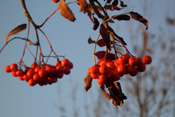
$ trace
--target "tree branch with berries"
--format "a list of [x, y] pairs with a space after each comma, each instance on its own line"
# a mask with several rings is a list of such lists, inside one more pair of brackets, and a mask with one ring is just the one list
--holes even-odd
[[[122, 106], [124, 102], [127, 98], [123, 92], [119, 81], [124, 75], [128, 74], [132, 76], [136, 76], [139, 72], [143, 72], [146, 70], [146, 66], [152, 62], [152, 58], [150, 56], [146, 55], [142, 58], [134, 56], [127, 48], [127, 44], [123, 38], [116, 33], [110, 25], [114, 24], [116, 20], [117, 21], [129, 21], [131, 18], [140, 22], [146, 26], [146, 29], [148, 29], [148, 21], [138, 13], [133, 11], [125, 13], [110, 16], [108, 12], [111, 11], [119, 11], [123, 9], [128, 6], [121, 0], [102, 0], [104, 1], [92, 0], [87, 1], [85, 0], [81, 0], [73, 1], [68, 3], [64, 0], [51, 0], [55, 3], [58, 3], [58, 7], [39, 25], [36, 24], [30, 15], [25, 3], [25, 0], [21, 0], [21, 2], [25, 16], [26, 16], [28, 24], [22, 24], [13, 29], [5, 38], [6, 42], [0, 51], [1, 52], [6, 47], [8, 43], [14, 40], [19, 39], [25, 41], [23, 52], [22, 56], [18, 63], [13, 63], [5, 67], [5, 71], [8, 73], [12, 73], [13, 77], [17, 77], [21, 80], [27, 81], [30, 86], [33, 86], [37, 84], [41, 86], [56, 83], [58, 79], [62, 78], [64, 74], [66, 75], [70, 74], [71, 70], [73, 67], [73, 63], [71, 62], [63, 56], [58, 55], [54, 50], [49, 39], [43, 30], [41, 29], [50, 18], [59, 10], [61, 15], [69, 21], [74, 22], [76, 19], [72, 11], [69, 7], [69, 4], [76, 3], [80, 6], [80, 11], [87, 15], [94, 26], [92, 28], [94, 31], [99, 30], [99, 33], [96, 40], [93, 40], [90, 36], [87, 43], [94, 44], [94, 65], [87, 70], [87, 75], [84, 79], [85, 83], [85, 90], [88, 91], [92, 85], [92, 81], [96, 79], [98, 84], [100, 85], [100, 89], [103, 91], [104, 95], [108, 100], [112, 100], [113, 104], [118, 108], [118, 106]], [[39, 33], [40, 31], [47, 41], [50, 48], [50, 52], [47, 56], [43, 54], [43, 48], [40, 43]], [[23, 60], [26, 49], [34, 57], [33, 63], [31, 66], [27, 66]], [[31, 25], [33, 27], [35, 32], [36, 42], [33, 42], [28, 38], [30, 34], [30, 29]], [[11, 36], [17, 34], [22, 31], [26, 29], [27, 27], [27, 33], [25, 38], [17, 37], [10, 39]], [[47, 60], [51, 57], [56, 59], [56, 65], [50, 65]], [[33, 54], [30, 50], [30, 46], [36, 46], [36, 52]], [[107, 49], [100, 51], [96, 52], [96, 46], [105, 48]], [[125, 53], [120, 52], [117, 48], [125, 49]]]

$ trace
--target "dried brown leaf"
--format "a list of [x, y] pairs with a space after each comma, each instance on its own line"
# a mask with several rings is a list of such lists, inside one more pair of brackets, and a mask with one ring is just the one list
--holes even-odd
[[146, 29], [148, 29], [148, 20], [144, 18], [139, 14], [135, 12], [132, 11], [129, 13], [132, 18], [142, 23], [146, 26]]
[[113, 6], [117, 6], [118, 4], [118, 0], [114, 0], [112, 3]]
[[22, 24], [20, 25], [19, 25], [9, 32], [5, 38], [6, 42], [9, 38], [9, 37], [15, 34], [17, 34], [22, 31], [26, 29], [27, 25], [28, 24]]
[[104, 8], [112, 11], [115, 10], [121, 10], [122, 8], [116, 6], [110, 5], [105, 5]]
[[93, 17], [93, 29], [96, 30], [99, 26], [99, 20], [98, 22], [97, 18]]
[[97, 45], [100, 47], [104, 47], [106, 45], [103, 40], [104, 39], [101, 39], [97, 41]]
[[84, 86], [86, 92], [91, 88], [92, 84], [92, 79], [90, 73], [90, 71], [84, 79], [85, 84], [85, 88]]
[[79, 9], [80, 13], [82, 10], [84, 13], [88, 11], [88, 5], [86, 1], [87, 0], [77, 0], [77, 2], [80, 6], [80, 11]]
[[100, 85], [102, 86], [100, 87], [104, 94], [105, 98], [107, 98], [109, 101], [111, 98], [110, 94], [105, 91], [104, 85]]
[[117, 41], [118, 39], [122, 44], [127, 45], [127, 44], [122, 37], [118, 36], [110, 26], [107, 26], [107, 30], [111, 33], [112, 37], [113, 35], [116, 39], [117, 37]]
[[129, 15], [125, 15], [121, 14], [122, 15], [116, 15], [111, 17], [114, 19], [116, 19], [120, 21], [121, 20], [130, 20], [130, 16]]
[[95, 43], [94, 39], [93, 41], [91, 37], [89, 37], [88, 40], [88, 44], [90, 44]]
[[121, 1], [120, 6], [123, 7], [127, 7], [127, 5], [123, 3], [125, 2]]
[[108, 32], [103, 24], [101, 24], [100, 27], [100, 32], [99, 30], [101, 37], [102, 35], [102, 38], [108, 49], [111, 50], [111, 42], [110, 44], [111, 40], [110, 42], [110, 36], [109, 32]]
[[75, 17], [71, 10], [68, 6], [66, 2], [64, 1], [66, 0], [61, 0], [61, 1], [58, 6], [58, 9], [60, 9], [60, 14], [67, 19], [73, 22], [75, 21]]
[[[111, 60], [115, 60], [115, 54], [111, 53], [106, 53], [106, 51], [99, 51], [94, 54], [96, 55], [98, 59], [104, 59]], [[105, 57], [106, 57], [106, 58], [105, 59]]]

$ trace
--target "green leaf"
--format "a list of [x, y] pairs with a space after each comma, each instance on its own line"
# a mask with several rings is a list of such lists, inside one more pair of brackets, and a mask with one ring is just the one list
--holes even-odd
[[9, 32], [5, 38], [6, 41], [6, 43], [10, 36], [11, 36], [15, 34], [17, 34], [22, 31], [26, 29], [27, 25], [28, 24], [23, 24], [19, 25]]

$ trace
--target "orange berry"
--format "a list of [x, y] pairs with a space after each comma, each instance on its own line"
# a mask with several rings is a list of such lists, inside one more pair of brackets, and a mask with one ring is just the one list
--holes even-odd
[[117, 67], [118, 73], [122, 74], [126, 74], [127, 72], [127, 70], [125, 66], [124, 65], [120, 65]]
[[34, 72], [35, 74], [34, 69], [30, 68], [27, 73], [27, 77], [30, 79], [33, 78]]
[[96, 79], [100, 78], [99, 77], [99, 74], [91, 74], [91, 78]]
[[20, 76], [18, 77], [20, 81], [21, 80], [22, 81], [23, 79], [24, 81], [23, 76]]
[[99, 66], [95, 65], [90, 68], [90, 73], [93, 74], [99, 74]]
[[31, 68], [35, 69], [38, 65], [37, 63], [32, 63], [31, 66]]
[[55, 3], [57, 3], [61, 0], [51, 0]]
[[18, 68], [17, 64], [14, 63], [10, 65], [11, 72], [12, 71], [17, 71], [18, 69]]
[[68, 59], [64, 59], [61, 61], [61, 65], [64, 67], [69, 67], [69, 63], [70, 63]]
[[104, 64], [102, 64], [101, 66], [100, 64], [99, 71], [101, 74], [107, 74], [108, 73], [108, 69], [106, 65]]
[[122, 55], [122, 57], [121, 55], [118, 59], [118, 63], [121, 65], [127, 64], [128, 62], [128, 58], [127, 57]]
[[23, 76], [24, 72], [23, 74], [23, 70], [19, 69], [21, 70], [17, 70], [16, 73], [17, 76]]
[[114, 69], [115, 67], [114, 62], [110, 61], [106, 63], [106, 66], [111, 69]]
[[12, 72], [10, 68], [10, 65], [9, 65], [5, 67], [5, 72], [10, 73], [8, 72]]
[[136, 76], [138, 73], [137, 69], [135, 69], [137, 68], [133, 66], [129, 66], [127, 67], [128, 73], [132, 76]]
[[17, 77], [16, 72], [17, 71], [12, 71], [12, 76]]
[[140, 72], [144, 72], [146, 69], [146, 67], [145, 63], [142, 63], [141, 65], [137, 67], [137, 70]]
[[107, 77], [104, 75], [99, 75], [99, 77], [97, 81], [98, 84], [100, 85], [104, 85], [106, 83]]
[[63, 73], [67, 75], [70, 74], [70, 68], [68, 67], [63, 67]]
[[136, 66], [138, 66], [142, 65], [142, 59], [139, 57], [135, 57], [136, 61]]
[[134, 58], [136, 57], [130, 57], [128, 61], [129, 65], [131, 66], [135, 66], [137, 62], [138, 61]]
[[28, 82], [29, 86], [33, 86], [36, 85], [36, 81], [34, 79], [30, 79]]
[[117, 72], [113, 72], [111, 76], [110, 75], [110, 79], [113, 81], [117, 81], [120, 80], [120, 74]]
[[24, 76], [23, 74], [23, 79], [28, 82], [30, 78], [27, 78], [29, 77], [25, 74]]
[[151, 56], [145, 55], [142, 59], [143, 63], [148, 64], [149, 64], [153, 61], [152, 60]]
[[40, 69], [38, 73], [38, 75], [42, 78], [47, 76], [47, 72], [43, 69]]
[[37, 82], [38, 82], [40, 78], [38, 74], [39, 73], [35, 73], [33, 76], [33, 79]]

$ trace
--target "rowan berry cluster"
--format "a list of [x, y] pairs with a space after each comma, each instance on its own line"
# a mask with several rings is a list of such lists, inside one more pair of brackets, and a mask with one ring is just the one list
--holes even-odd
[[89, 68], [87, 72], [90, 73], [91, 77], [91, 78], [96, 79], [99, 85], [103, 85], [105, 84], [107, 79], [109, 79], [113, 81], [118, 81], [124, 75], [128, 74], [132, 76], [136, 76], [138, 73], [139, 72], [144, 72], [146, 69], [146, 65], [150, 64], [152, 62], [152, 58], [150, 56], [146, 55], [141, 59], [140, 57], [136, 57], [130, 56], [129, 54], [126, 54], [122, 55], [114, 60], [109, 60], [105, 59], [99, 60], [97, 64]]
[[48, 84], [52, 84], [57, 82], [58, 78], [61, 79], [65, 73], [65, 75], [66, 75], [70, 74], [72, 67], [73, 69], [73, 64], [67, 59], [63, 59], [62, 61], [58, 61], [57, 60], [56, 65], [42, 64], [33, 63], [30, 67], [25, 66], [25, 68], [24, 70], [20, 68], [20, 65], [18, 68], [18, 65], [14, 63], [5, 67], [5, 72], [13, 74], [11, 75], [19, 78], [19, 80], [28, 82], [29, 86], [33, 86], [37, 84], [40, 86], [46, 85]]

